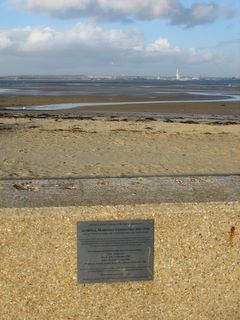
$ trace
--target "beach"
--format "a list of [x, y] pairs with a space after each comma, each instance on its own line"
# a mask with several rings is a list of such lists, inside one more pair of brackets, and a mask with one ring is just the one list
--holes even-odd
[[201, 0], [197, 1], [177, 0], [126, 1], [102, 0], [41, 1], [37, 0], [1, 0], [0, 5], [1, 28], [0, 33], [0, 259], [0, 286], [2, 294], [0, 301], [0, 320], [147, 320], [240, 320], [239, 258], [240, 242], [240, 95], [239, 25], [240, 1]]
[[[239, 214], [240, 130], [239, 103], [227, 101], [203, 102], [196, 97], [197, 101], [149, 103], [149, 96], [138, 97], [80, 96], [6, 96], [1, 98], [0, 115], [0, 167], [0, 213], [3, 248], [2, 266], [4, 297], [2, 315], [7, 319], [19, 317], [44, 319], [69, 318], [114, 319], [116, 313], [121, 309], [122, 319], [139, 318], [160, 319], [162, 312], [170, 319], [204, 317], [208, 319], [236, 319], [239, 313], [238, 292], [239, 269], [236, 263], [239, 253]], [[110, 283], [83, 284], [78, 282], [77, 261], [77, 222], [104, 221], [118, 222], [134, 220], [154, 220], [154, 278], [150, 281], [133, 281]], [[54, 106], [63, 103], [77, 103], [74, 108], [58, 110]], [[104, 104], [111, 102], [127, 101], [124, 105]], [[83, 106], [78, 104], [90, 102], [103, 104]], [[141, 100], [147, 103], [127, 104]]]
[[[5, 151], [0, 153], [0, 174], [1, 178], [86, 177], [109, 177], [210, 174], [228, 174], [239, 173], [240, 169], [239, 159], [240, 125], [239, 83], [233, 81], [230, 87], [224, 82], [171, 82], [145, 81], [99, 82], [13, 81], [0, 84], [5, 91], [0, 95], [0, 148]], [[230, 96], [236, 97], [231, 101]]]
[[0, 178], [7, 178], [79, 177], [126, 176], [170, 175], [213, 174], [223, 174], [240, 173], [240, 153], [239, 149], [240, 139], [240, 126], [235, 124], [191, 123], [170, 122], [147, 117], [135, 119], [103, 117], [93, 116], [89, 119], [70, 119], [59, 116], [34, 117], [28, 116], [14, 117], [6, 116], [0, 118], [0, 148], [5, 151], [0, 153]]

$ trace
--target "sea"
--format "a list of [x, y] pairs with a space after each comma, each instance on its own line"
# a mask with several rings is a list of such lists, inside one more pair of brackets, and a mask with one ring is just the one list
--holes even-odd
[[101, 80], [55, 79], [0, 79], [0, 96], [8, 95], [17, 96], [81, 96], [85, 95], [90, 96], [143, 96], [151, 98], [159, 94], [190, 93], [196, 91], [203, 94], [213, 93], [221, 95], [227, 94], [240, 95], [240, 79], [195, 80], [185, 80], [181, 81], [171, 80], [135, 79]]

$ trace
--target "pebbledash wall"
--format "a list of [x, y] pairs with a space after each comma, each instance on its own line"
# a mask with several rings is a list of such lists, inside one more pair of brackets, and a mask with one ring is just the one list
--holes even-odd
[[[12, 319], [39, 319], [124, 320], [197, 319], [238, 320], [240, 315], [240, 205], [239, 201], [240, 189], [239, 176], [212, 177], [196, 177], [187, 177], [112, 179], [38, 180], [5, 180], [0, 182], [0, 231], [1, 237], [0, 266], [0, 318], [5, 320]], [[111, 220], [136, 220], [138, 219], [155, 220], [154, 243], [154, 279], [150, 281], [137, 281], [106, 283], [80, 284], [77, 280], [77, 222], [82, 221]]]

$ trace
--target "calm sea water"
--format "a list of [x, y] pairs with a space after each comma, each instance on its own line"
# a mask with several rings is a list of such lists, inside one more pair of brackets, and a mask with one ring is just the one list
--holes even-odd
[[152, 98], [160, 94], [179, 93], [189, 93], [190, 91], [208, 94], [208, 93], [223, 94], [240, 94], [240, 79], [203, 80], [188, 81], [152, 80], [92, 80], [88, 80], [84, 81], [80, 80], [67, 80], [63, 79], [55, 80], [19, 80], [8, 80], [0, 79], [0, 95], [36, 95], [59, 96], [63, 95], [66, 96], [70, 95], [79, 96], [85, 95], [102, 96], [144, 96]]

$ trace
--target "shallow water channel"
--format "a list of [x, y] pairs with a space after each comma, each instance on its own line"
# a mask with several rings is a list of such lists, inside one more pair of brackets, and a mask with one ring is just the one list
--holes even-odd
[[198, 92], [188, 92], [188, 94], [193, 96], [196, 95], [201, 95], [205, 97], [211, 96], [211, 99], [204, 98], [200, 99], [185, 99], [173, 100], [139, 101], [134, 101], [126, 102], [128, 101], [120, 102], [86, 102], [68, 103], [48, 104], [44, 105], [26, 106], [19, 106], [5, 107], [4, 110], [21, 111], [25, 110], [28, 111], [50, 111], [65, 110], [69, 109], [85, 107], [108, 106], [136, 105], [141, 104], [159, 104], [182, 103], [186, 103], [219, 102], [236, 102], [240, 101], [240, 95], [224, 94], [220, 93]]

